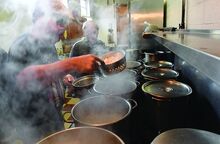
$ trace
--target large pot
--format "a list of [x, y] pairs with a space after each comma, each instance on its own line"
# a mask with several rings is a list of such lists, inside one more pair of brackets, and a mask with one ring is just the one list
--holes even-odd
[[126, 99], [117, 96], [113, 96], [99, 95], [101, 96], [96, 96], [87, 98], [79, 102], [72, 108], [71, 112], [72, 116], [76, 122], [76, 126], [93, 126], [105, 128], [112, 131], [121, 137], [124, 141], [128, 141], [130, 130], [129, 128], [130, 122], [128, 116], [131, 112], [131, 110], [137, 106], [137, 102], [131, 99], [126, 100]]
[[151, 118], [158, 133], [160, 133], [169, 129], [180, 127], [186, 127], [187, 121], [189, 117], [188, 118], [189, 111], [188, 106], [189, 108], [189, 99], [192, 92], [192, 91], [191, 87], [186, 84], [179, 82], [175, 80], [159, 80], [157, 81], [151, 81], [147, 82], [142, 85], [142, 91], [144, 92], [147, 105], [146, 109], [151, 109], [151, 111], [149, 114], [149, 118]]
[[121, 72], [114, 75], [120, 78], [123, 78], [124, 76], [124, 78], [129, 80], [136, 81], [136, 80], [138, 77], [137, 71], [130, 69], [126, 69]]
[[172, 129], [162, 133], [155, 138], [154, 139], [151, 144], [219, 144], [220, 140], [220, 135], [217, 134], [212, 132], [198, 129], [188, 128], [178, 128], [176, 129]]
[[135, 92], [136, 88], [137, 88], [138, 82], [135, 81], [131, 79], [129, 81], [129, 77], [126, 78], [128, 79], [123, 78], [124, 75], [120, 77], [118, 77], [118, 75], [111, 76], [100, 79], [94, 84], [92, 93], [106, 95], [117, 95], [127, 99], [127, 98], [131, 98]]
[[120, 137], [119, 137], [115, 134], [112, 132], [102, 128], [92, 127], [75, 127], [77, 128], [73, 128], [61, 131], [53, 134], [43, 139], [36, 144], [104, 144], [102, 143], [109, 144], [124, 144]]
[[144, 67], [142, 63], [143, 62], [137, 61], [126, 61], [126, 68], [129, 69], [135, 70], [139, 75], [140, 73]]

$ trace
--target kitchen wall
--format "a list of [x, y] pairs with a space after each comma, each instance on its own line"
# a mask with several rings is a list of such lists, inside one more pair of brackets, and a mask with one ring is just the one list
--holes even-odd
[[220, 27], [220, 11], [219, 9], [220, 5], [220, 1], [218, 0], [188, 0], [186, 4], [186, 12], [187, 10], [186, 17], [187, 29], [219, 29]]
[[182, 8], [182, 0], [167, 0], [167, 22], [166, 20], [167, 27], [175, 27], [179, 28], [178, 27], [181, 22]]

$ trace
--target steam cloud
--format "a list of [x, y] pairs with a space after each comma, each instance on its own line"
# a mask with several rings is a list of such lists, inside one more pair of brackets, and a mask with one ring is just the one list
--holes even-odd
[[[15, 91], [12, 92], [15, 80], [14, 81], [13, 77], [5, 77], [5, 75], [10, 76], [10, 72], [19, 70], [21, 68], [19, 66], [8, 63], [4, 69], [1, 69], [1, 77], [2, 81], [0, 89], [0, 123], [1, 127], [0, 134], [0, 143], [5, 144], [11, 144], [15, 142], [20, 142], [22, 138], [25, 138], [25, 143], [30, 144], [36, 142], [36, 137], [39, 137], [40, 133], [37, 133], [37, 127], [31, 127], [36, 118], [40, 115], [51, 115], [54, 111], [52, 103], [51, 105], [51, 109], [46, 109], [49, 107], [43, 107], [46, 105], [44, 100], [36, 98], [34, 102], [32, 101], [27, 93], [24, 93], [20, 95], [16, 95]], [[1, 40], [0, 38], [1, 47], [7, 51], [12, 43], [18, 35], [28, 30], [32, 24], [32, 14], [36, 0], [2, 0], [0, 5], [1, 10], [5, 11], [9, 18], [5, 20], [7, 21], [0, 22], [1, 31], [0, 32]], [[111, 24], [116, 22], [114, 21], [104, 22], [108, 17], [107, 13], [110, 13], [108, 8], [104, 10], [99, 8], [100, 14], [106, 14], [104, 15], [100, 15], [97, 20], [100, 26], [100, 29], [104, 29], [107, 30]], [[123, 75], [115, 75], [111, 77], [111, 81], [120, 82], [131, 81], [135, 81], [135, 77], [129, 74], [125, 74]], [[30, 103], [37, 108], [41, 108], [41, 112], [31, 113], [29, 116], [32, 121], [28, 121], [19, 114], [23, 113], [26, 114], [27, 110], [25, 109]], [[49, 125], [47, 129], [51, 129], [51, 131], [57, 129], [55, 123], [48, 121], [47, 125]], [[126, 32], [122, 32], [124, 35], [120, 37], [120, 41], [124, 41], [123, 38], [128, 39], [127, 28], [125, 28]], [[10, 79], [6, 85], [10, 87], [5, 87], [5, 79]], [[35, 85], [34, 89], [40, 89], [39, 85]], [[115, 19], [114, 15], [111, 14], [110, 18]], [[111, 25], [114, 30], [116, 31], [116, 26]], [[48, 4], [43, 4], [44, 0], [40, 3], [45, 6]], [[105, 85], [109, 85], [107, 80]], [[113, 90], [115, 85], [111, 85]], [[121, 87], [122, 91], [126, 87]], [[131, 42], [134, 44], [136, 42]], [[49, 37], [49, 35], [45, 35]], [[41, 35], [45, 36], [44, 34]]]

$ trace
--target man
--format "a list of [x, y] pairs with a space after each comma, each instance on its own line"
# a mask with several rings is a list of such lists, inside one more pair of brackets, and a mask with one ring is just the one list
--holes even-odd
[[73, 57], [86, 54], [90, 54], [101, 55], [107, 52], [108, 50], [105, 46], [104, 42], [98, 39], [99, 28], [97, 24], [94, 21], [90, 20], [89, 20], [84, 23], [82, 28], [83, 30], [84, 37], [73, 45], [73, 46], [70, 53], [70, 57]]
[[[12, 137], [8, 139], [9, 143], [14, 143], [14, 141], [19, 140], [26, 144], [35, 143], [44, 137], [48, 136], [48, 135], [58, 131], [64, 129], [63, 120], [61, 115], [61, 111], [64, 95], [62, 82], [60, 80], [66, 74], [76, 71], [83, 74], [85, 72], [90, 73], [96, 69], [96, 62], [101, 60], [93, 55], [85, 55], [78, 57], [71, 58], [59, 61], [54, 45], [57, 41], [60, 34], [64, 31], [67, 21], [74, 20], [68, 13], [68, 10], [57, 0], [46, 0], [47, 4], [43, 3], [37, 3], [41, 6], [36, 7], [33, 17], [34, 17], [33, 21], [34, 23], [30, 31], [16, 39], [10, 48], [9, 53], [9, 61], [7, 67], [8, 71], [7, 75], [8, 81], [8, 85], [11, 86], [11, 96], [10, 101], [12, 118], [13, 117], [17, 118], [11, 123], [9, 135]], [[41, 1], [45, 3], [45, 0]]]
[[[82, 28], [84, 36], [83, 38], [74, 44], [71, 50], [69, 57], [74, 57], [87, 54], [94, 54], [98, 56], [100, 56], [103, 54], [104, 54], [110, 50], [105, 45], [105, 43], [98, 39], [99, 28], [97, 24], [92, 20], [89, 20], [85, 22], [84, 23], [82, 27]], [[71, 84], [75, 78], [80, 77], [84, 75], [87, 75], [87, 73], [78, 73], [76, 72], [71, 75], [67, 75], [64, 79], [65, 83], [70, 87], [71, 90]], [[99, 73], [99, 71], [96, 71], [96, 73]], [[74, 78], [72, 77], [73, 74]]]

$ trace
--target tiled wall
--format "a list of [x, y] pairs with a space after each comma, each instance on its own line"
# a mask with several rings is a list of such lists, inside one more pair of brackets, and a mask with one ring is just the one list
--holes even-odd
[[220, 29], [220, 1], [218, 0], [187, 0], [186, 9], [186, 19], [187, 29]]

